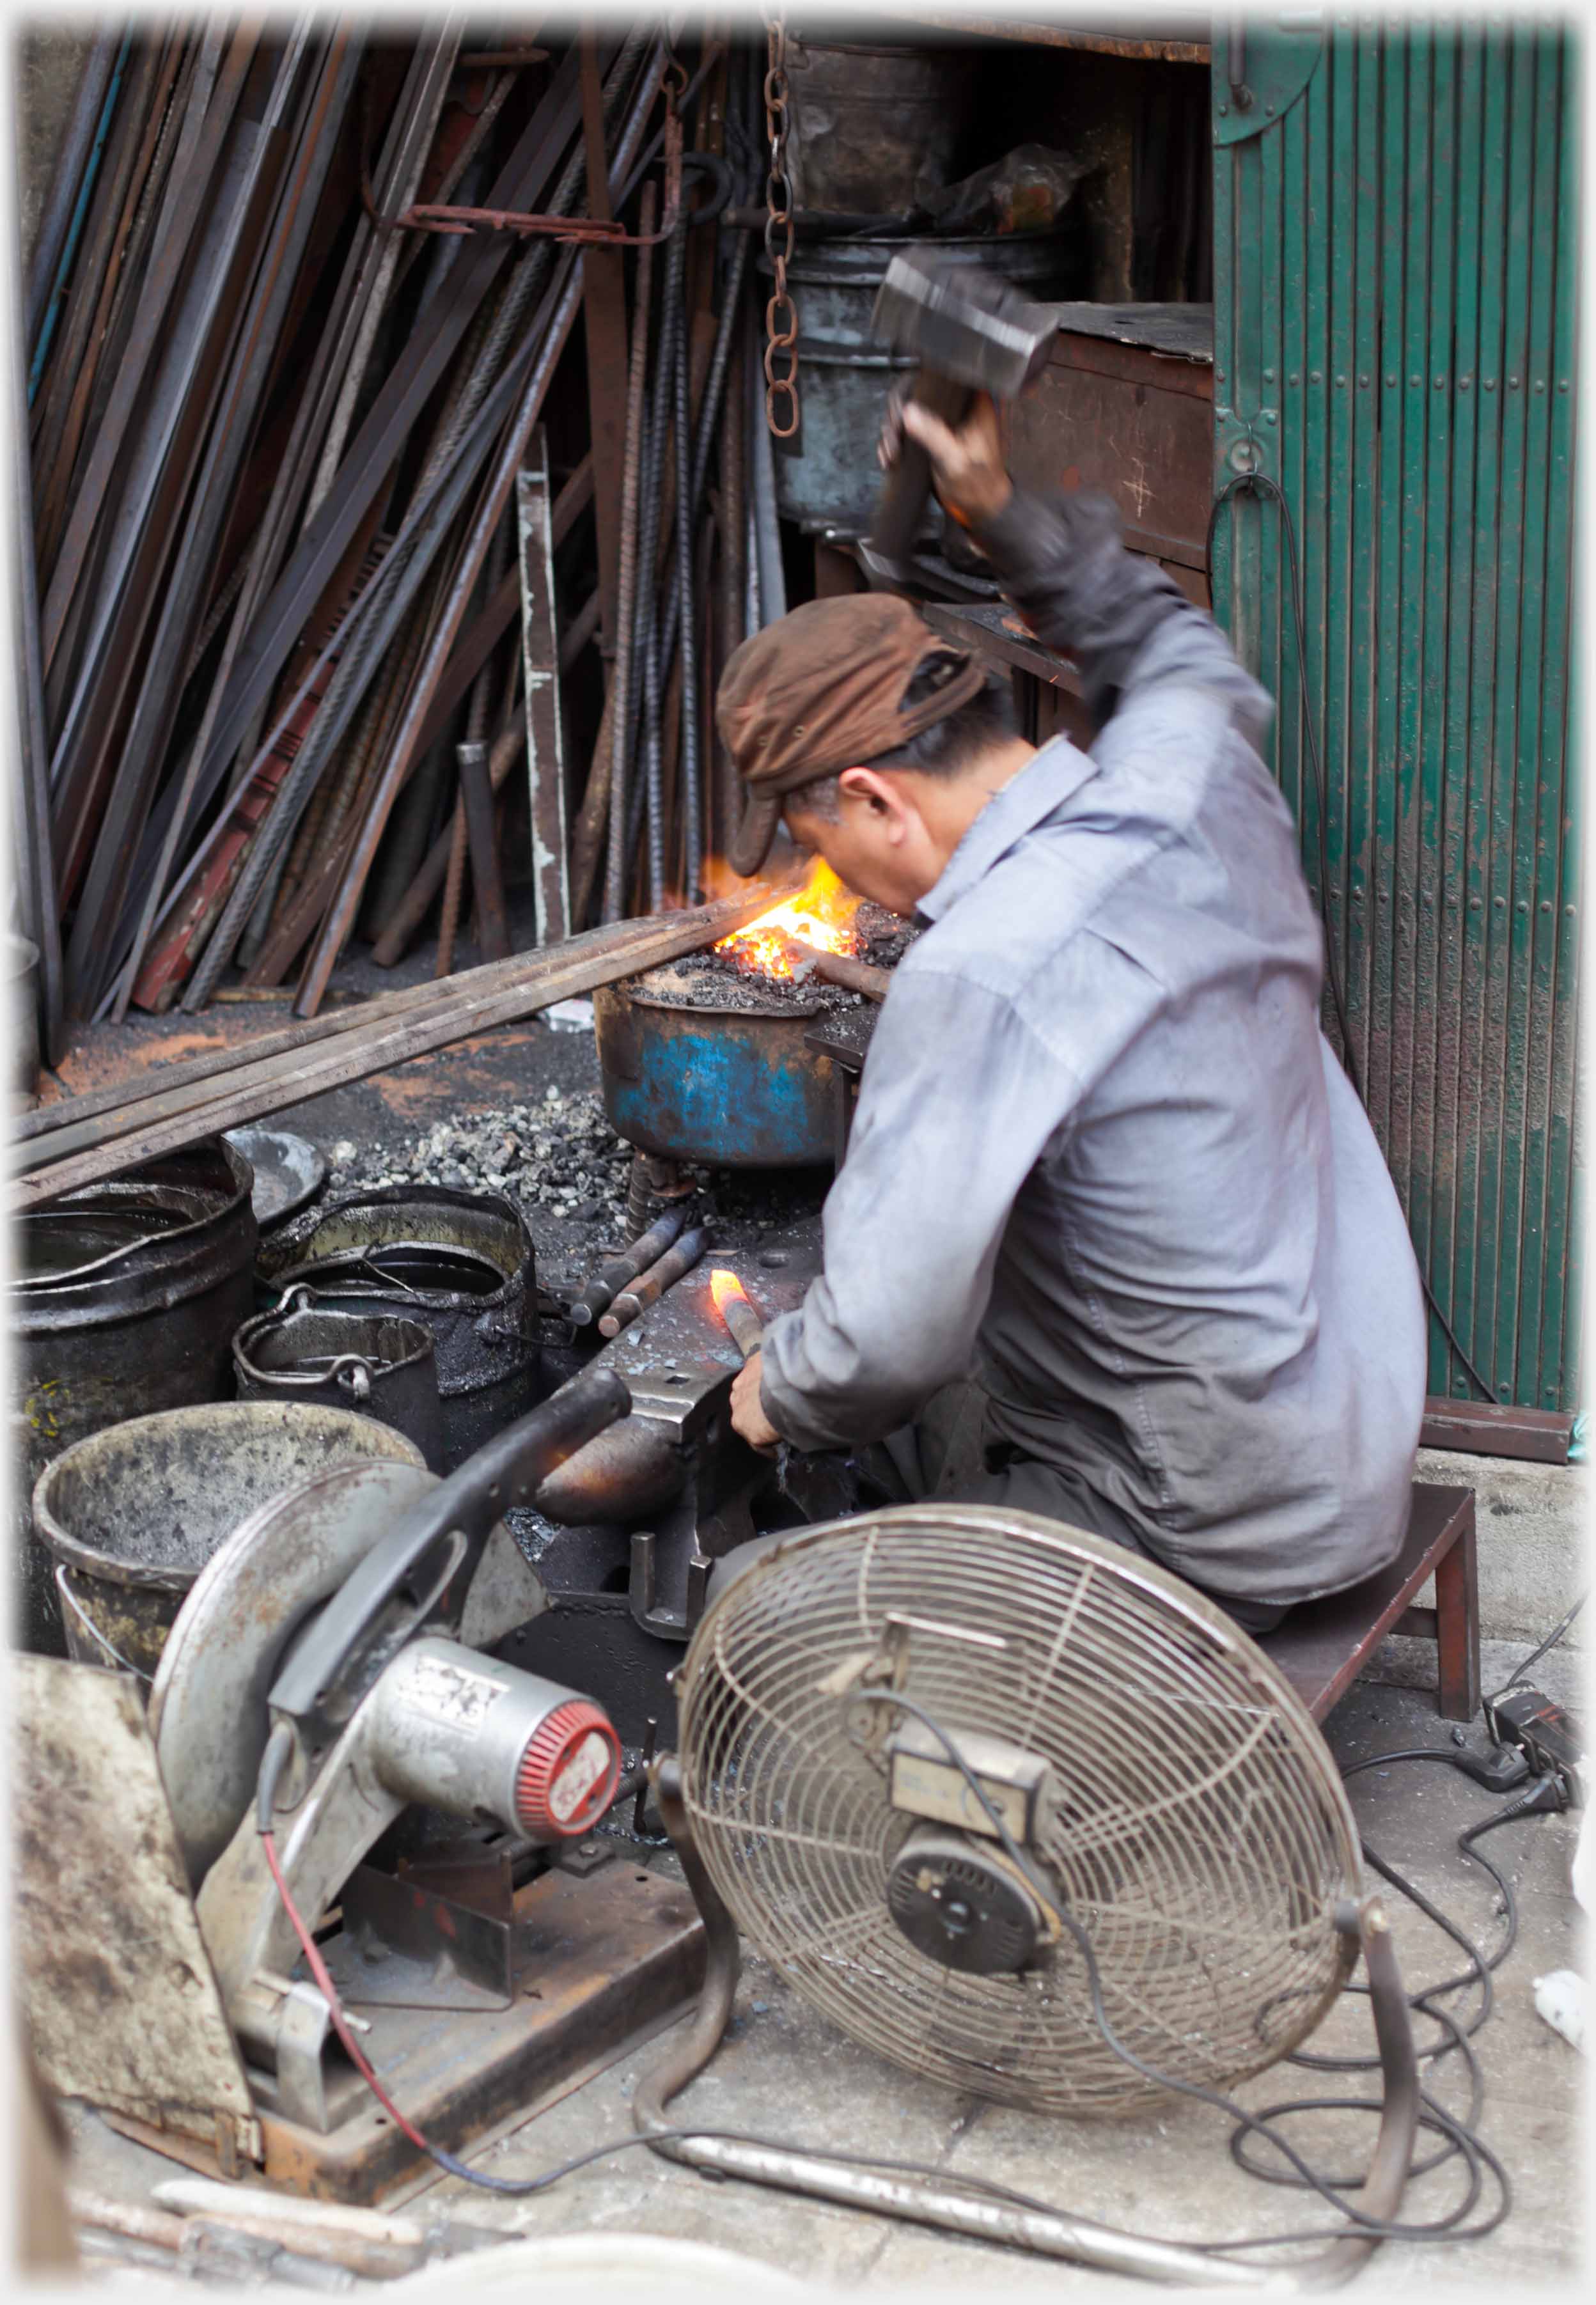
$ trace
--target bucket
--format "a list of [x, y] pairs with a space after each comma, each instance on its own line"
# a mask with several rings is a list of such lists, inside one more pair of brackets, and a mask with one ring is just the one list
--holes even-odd
[[430, 1470], [439, 1470], [442, 1456], [442, 1416], [432, 1332], [416, 1319], [385, 1314], [369, 1314], [318, 1304], [309, 1288], [294, 1291], [289, 1303], [242, 1324], [232, 1343], [237, 1393], [241, 1400], [281, 1400], [351, 1409], [395, 1428], [416, 1444]]
[[[82, 1438], [133, 1416], [233, 1397], [231, 1339], [252, 1308], [252, 1270], [258, 1239], [249, 1164], [219, 1139], [212, 1139], [25, 1212], [13, 1225], [15, 1271], [8, 1310], [17, 1343], [15, 1399], [25, 1437], [25, 1498], [50, 1461]], [[28, 1521], [24, 1505], [17, 1516], [21, 1590], [19, 1626], [24, 1647], [64, 1654], [61, 1610], [51, 1561]]]
[[257, 1275], [273, 1307], [289, 1289], [308, 1285], [329, 1309], [415, 1318], [433, 1334], [442, 1420], [442, 1472], [450, 1472], [543, 1397], [541, 1353], [532, 1237], [520, 1211], [503, 1195], [406, 1184], [353, 1195], [291, 1221], [262, 1242]]
[[9, 1084], [13, 1098], [23, 1109], [35, 1102], [40, 1057], [38, 1015], [38, 952], [37, 947], [26, 939], [7, 932], [4, 940], [4, 963], [11, 1028]]
[[786, 60], [790, 122], [788, 166], [797, 207], [884, 217], [905, 214], [914, 207], [918, 191], [940, 188], [954, 178], [975, 95], [975, 77], [968, 53], [905, 44], [814, 41], [788, 37]]
[[198, 1574], [239, 1524], [267, 1499], [325, 1469], [373, 1458], [421, 1467], [421, 1453], [404, 1436], [371, 1419], [343, 1409], [286, 1404], [228, 1402], [170, 1410], [123, 1422], [79, 1442], [48, 1465], [33, 1491], [34, 1526], [50, 1554], [64, 1609], [67, 1652], [81, 1662], [123, 1666], [152, 1679], [166, 1637]]
[[[1087, 279], [1085, 243], [1077, 230], [1065, 228], [1045, 233], [1006, 235], [835, 239], [799, 244], [786, 269], [799, 314], [798, 359], [802, 418], [798, 449], [775, 456], [779, 513], [811, 532], [827, 528], [854, 538], [868, 534], [879, 481], [876, 451], [887, 394], [896, 376], [918, 367], [916, 355], [894, 352], [874, 340], [870, 324], [877, 293], [895, 255], [921, 253], [943, 261], [977, 265], [1036, 302], [1051, 302], [1082, 294]], [[934, 502], [928, 507], [926, 533], [933, 533], [941, 515]], [[761, 273], [772, 276], [768, 259], [760, 259]]]

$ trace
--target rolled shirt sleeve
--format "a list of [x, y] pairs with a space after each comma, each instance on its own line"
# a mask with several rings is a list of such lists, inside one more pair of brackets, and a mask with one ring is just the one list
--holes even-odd
[[824, 1268], [798, 1310], [774, 1322], [764, 1335], [761, 1402], [777, 1432], [802, 1449], [858, 1445], [882, 1437], [909, 1420], [939, 1387], [967, 1372], [992, 1289], [994, 1269], [1013, 1201], [1040, 1152], [1079, 1099], [1080, 1084], [1001, 993], [921, 963], [913, 952], [899, 966], [872, 1039], [847, 1157], [824, 1207]]

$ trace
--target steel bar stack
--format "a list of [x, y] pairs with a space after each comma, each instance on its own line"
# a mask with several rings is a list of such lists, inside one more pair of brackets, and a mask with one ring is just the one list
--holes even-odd
[[16, 814], [22, 915], [40, 949], [49, 1054], [75, 1019], [207, 1004], [222, 987], [293, 989], [296, 1014], [315, 1016], [342, 953], [358, 938], [387, 966], [435, 927], [437, 974], [448, 975], [469, 933], [479, 957], [702, 900], [735, 803], [711, 715], [718, 669], [749, 627], [745, 525], [759, 492], [750, 232], [739, 223], [760, 183], [758, 39], [750, 28], [700, 24], [674, 50], [660, 19], [506, 24], [503, 45], [471, 53], [453, 16], [380, 38], [358, 18], [112, 24], [92, 44], [24, 285], [19, 689], [23, 723]]

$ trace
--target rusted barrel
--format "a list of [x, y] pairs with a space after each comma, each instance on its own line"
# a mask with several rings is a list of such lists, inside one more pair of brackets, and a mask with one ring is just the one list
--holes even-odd
[[68, 1653], [84, 1663], [123, 1664], [152, 1678], [168, 1632], [196, 1577], [237, 1525], [267, 1498], [334, 1466], [375, 1459], [421, 1466], [421, 1452], [402, 1434], [368, 1417], [338, 1408], [259, 1402], [226, 1402], [163, 1412], [118, 1424], [78, 1442], [47, 1467], [33, 1493], [34, 1523], [53, 1560], [64, 1607]]
[[442, 1416], [442, 1471], [450, 1472], [543, 1397], [540, 1342], [532, 1236], [521, 1212], [505, 1196], [418, 1185], [389, 1187], [342, 1199], [276, 1229], [262, 1244], [258, 1275], [272, 1305], [289, 1289], [305, 1284], [329, 1307], [380, 1316], [398, 1314], [422, 1323], [433, 1334]]
[[233, 1342], [237, 1397], [243, 1400], [278, 1400], [351, 1409], [389, 1425], [416, 1443], [430, 1470], [442, 1468], [442, 1420], [433, 1333], [417, 1319], [386, 1314], [369, 1314], [318, 1304], [309, 1288], [294, 1291], [287, 1303], [242, 1325]]
[[25, 1472], [18, 1514], [20, 1628], [24, 1646], [56, 1655], [66, 1653], [52, 1563], [28, 1522], [25, 1501], [47, 1465], [77, 1441], [132, 1416], [233, 1397], [231, 1338], [250, 1310], [258, 1230], [250, 1203], [252, 1175], [248, 1163], [217, 1137], [70, 1195], [20, 1217], [14, 1229], [16, 1272], [8, 1306], [17, 1349], [14, 1396], [25, 1437]]
[[976, 79], [967, 50], [927, 47], [913, 40], [862, 42], [804, 39], [788, 37], [787, 72], [791, 122], [789, 164], [796, 204], [808, 209], [854, 211], [875, 216], [904, 214], [913, 208], [918, 192], [947, 184], [956, 172], [975, 97]]

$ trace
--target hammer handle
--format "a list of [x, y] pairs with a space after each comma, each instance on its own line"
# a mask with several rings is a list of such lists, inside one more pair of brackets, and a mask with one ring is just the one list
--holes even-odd
[[[932, 486], [930, 461], [922, 448], [905, 435], [900, 441], [897, 461], [886, 476], [878, 498], [869, 540], [871, 549], [885, 560], [896, 562], [906, 558], [919, 534]], [[973, 396], [968, 387], [937, 370], [922, 368], [918, 373], [909, 397], [952, 427], [959, 424], [967, 417]]]

